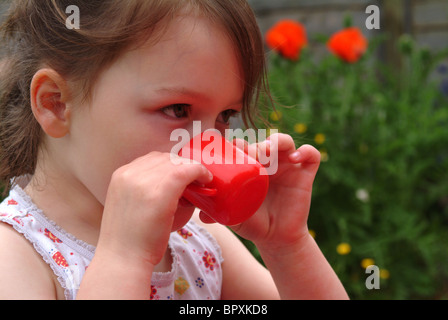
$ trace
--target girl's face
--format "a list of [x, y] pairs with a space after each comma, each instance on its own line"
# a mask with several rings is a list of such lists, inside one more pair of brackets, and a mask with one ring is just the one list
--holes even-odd
[[[213, 127], [223, 132], [228, 126], [229, 116], [236, 112], [241, 111], [244, 86], [239, 63], [234, 47], [221, 28], [201, 18], [184, 16], [174, 20], [158, 43], [141, 47], [125, 54], [109, 68], [101, 74], [94, 88], [91, 102], [87, 105], [76, 106], [72, 114], [70, 136], [72, 146], [68, 158], [75, 175], [97, 200], [104, 205], [108, 185], [113, 172], [118, 168], [152, 151], [170, 152], [171, 148], [179, 142], [170, 140], [171, 131], [182, 127], [192, 133], [192, 121], [201, 121], [202, 131]], [[179, 206], [176, 216], [190, 219], [193, 208]]]

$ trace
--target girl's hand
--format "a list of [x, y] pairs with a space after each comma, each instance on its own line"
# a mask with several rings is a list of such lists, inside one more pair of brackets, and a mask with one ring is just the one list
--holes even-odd
[[186, 186], [195, 181], [206, 184], [212, 180], [212, 175], [205, 167], [198, 163], [191, 163], [190, 159], [177, 158], [176, 165], [172, 159], [174, 155], [167, 153], [152, 152], [120, 168], [114, 172], [109, 186], [104, 208], [103, 219], [97, 251], [102, 250], [136, 261], [143, 261], [154, 266], [160, 262], [166, 251], [169, 238], [175, 218], [189, 220], [193, 212], [193, 208], [178, 207], [179, 201]]
[[247, 221], [233, 228], [241, 236], [253, 241], [259, 250], [260, 254], [274, 281], [281, 298], [290, 300], [305, 299], [348, 299], [347, 293], [333, 270], [314, 240], [308, 232], [307, 223], [310, 207], [312, 187], [320, 162], [320, 153], [312, 146], [304, 145], [297, 149], [291, 137], [285, 134], [272, 135], [269, 142], [264, 142], [248, 146], [248, 149], [255, 148], [270, 150], [272, 156], [278, 155], [278, 169], [276, 173], [270, 176], [270, 185], [267, 197], [258, 212]]
[[[277, 134], [270, 137], [265, 141], [245, 147], [250, 148], [257, 148], [264, 152], [270, 152], [271, 157], [278, 154], [278, 169], [276, 173], [270, 176], [270, 184], [268, 194], [264, 202], [255, 215], [245, 222], [232, 228], [239, 235], [254, 242], [258, 248], [273, 249], [284, 248], [298, 243], [304, 236], [308, 236], [307, 222], [310, 206], [313, 182], [320, 164], [320, 152], [310, 145], [304, 145], [297, 149], [292, 138], [285, 134]], [[244, 147], [244, 142], [239, 141], [239, 145]]]

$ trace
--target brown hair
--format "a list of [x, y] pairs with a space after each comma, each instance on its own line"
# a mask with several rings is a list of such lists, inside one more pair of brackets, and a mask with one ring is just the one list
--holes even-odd
[[[246, 0], [104, 0], [100, 1], [84, 0], [17, 0], [12, 3], [8, 16], [0, 29], [4, 58], [0, 62], [0, 180], [9, 183], [10, 179], [26, 174], [33, 174], [36, 166], [38, 149], [42, 138], [42, 130], [32, 114], [30, 103], [30, 84], [34, 75], [43, 65], [55, 70], [74, 85], [74, 92], [88, 100], [95, 80], [103, 69], [112, 63], [130, 46], [151, 39], [156, 39], [158, 27], [162, 21], [169, 21], [187, 7], [207, 17], [223, 26], [234, 43], [239, 54], [245, 80], [243, 119], [246, 126], [255, 126], [259, 95], [267, 90], [264, 49], [261, 35], [253, 13]], [[71, 5], [76, 5], [80, 12], [80, 29], [70, 29], [66, 27], [66, 8]]]

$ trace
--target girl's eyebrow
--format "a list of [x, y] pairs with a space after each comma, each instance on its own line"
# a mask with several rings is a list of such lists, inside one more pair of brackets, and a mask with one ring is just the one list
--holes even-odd
[[[171, 87], [160, 87], [156, 89], [155, 90], [156, 93], [163, 95], [181, 97], [190, 97], [197, 100], [208, 101], [212, 100], [211, 99], [207, 94], [199, 91], [182, 86], [176, 87], [177, 86], [173, 86]], [[230, 106], [235, 106], [242, 105], [243, 103], [243, 97], [240, 98], [227, 105]]]
[[165, 95], [176, 96], [186, 96], [198, 99], [205, 100], [210, 99], [203, 93], [195, 90], [180, 86], [181, 87], [176, 87], [172, 86], [174, 87], [161, 87], [156, 89], [155, 92], [159, 94]]

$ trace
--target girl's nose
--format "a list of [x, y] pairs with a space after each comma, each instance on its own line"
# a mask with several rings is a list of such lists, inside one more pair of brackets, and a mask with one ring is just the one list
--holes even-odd
[[213, 119], [214, 120], [208, 119], [204, 119], [206, 120], [196, 120], [192, 122], [191, 128], [188, 129], [189, 133], [192, 138], [197, 135], [198, 135], [203, 132], [210, 129], [215, 129], [215, 125], [216, 121]]

